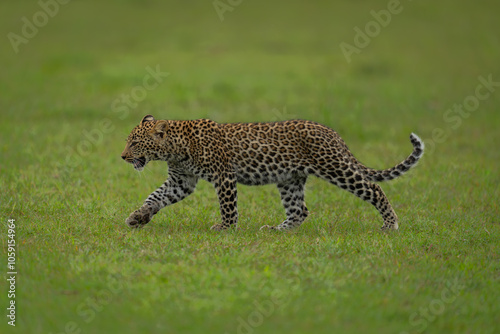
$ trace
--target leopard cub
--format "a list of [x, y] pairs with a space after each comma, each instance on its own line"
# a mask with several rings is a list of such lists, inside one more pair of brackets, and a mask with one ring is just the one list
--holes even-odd
[[129, 226], [137, 228], [147, 224], [157, 212], [164, 207], [180, 201], [193, 192], [199, 179], [204, 179], [214, 185], [220, 202], [221, 223], [214, 225], [212, 229], [219, 230], [236, 227], [238, 218], [237, 203], [237, 183], [248, 185], [261, 185], [273, 183], [277, 185], [287, 217], [281, 224], [271, 227], [267, 225], [262, 227], [279, 230], [287, 230], [301, 225], [309, 213], [304, 201], [304, 187], [308, 176], [312, 175], [323, 179], [374, 205], [384, 219], [382, 229], [398, 229], [398, 219], [386, 196], [377, 182], [392, 180], [404, 174], [417, 163], [424, 153], [424, 143], [416, 134], [409, 135], [414, 150], [405, 160], [393, 167], [383, 170], [375, 170], [365, 166], [355, 158], [339, 135], [334, 130], [312, 121], [296, 120], [268, 123], [240, 123], [220, 124], [207, 119], [193, 120], [157, 120], [148, 114], [131, 132], [121, 157], [140, 172], [149, 161], [158, 160], [166, 161], [168, 165], [168, 178], [158, 189], [151, 193], [140, 208], [132, 213], [125, 221]]

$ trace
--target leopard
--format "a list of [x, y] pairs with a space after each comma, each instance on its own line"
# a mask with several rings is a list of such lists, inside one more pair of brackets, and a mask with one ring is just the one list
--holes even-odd
[[309, 215], [304, 196], [306, 182], [309, 176], [317, 177], [351, 193], [374, 206], [383, 218], [382, 230], [398, 230], [398, 218], [381, 187], [376, 183], [393, 180], [405, 174], [419, 162], [424, 152], [424, 142], [412, 132], [409, 138], [413, 146], [412, 153], [394, 167], [382, 170], [369, 168], [356, 159], [338, 133], [327, 126], [309, 120], [290, 120], [274, 122], [236, 123], [219, 123], [208, 119], [186, 120], [157, 120], [151, 115], [146, 115], [128, 136], [121, 158], [140, 172], [150, 161], [166, 161], [168, 166], [168, 176], [165, 182], [147, 197], [140, 208], [131, 213], [125, 221], [130, 228], [142, 228], [163, 208], [178, 202], [193, 193], [199, 180], [206, 180], [214, 186], [219, 202], [221, 222], [214, 225], [210, 229], [218, 231], [237, 227], [238, 220], [237, 195], [237, 184], [253, 186], [257, 185], [276, 184], [287, 219], [275, 226], [265, 225], [259, 229], [282, 230], [291, 230], [301, 225]]

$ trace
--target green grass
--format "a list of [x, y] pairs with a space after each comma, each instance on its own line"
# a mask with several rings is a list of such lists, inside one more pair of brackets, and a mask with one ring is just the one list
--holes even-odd
[[[373, 19], [369, 11], [387, 8], [387, 1], [287, 2], [244, 1], [220, 21], [211, 1], [184, 3], [177, 1], [74, 1], [60, 6], [59, 13], [15, 54], [7, 38], [2, 39], [0, 83], [1, 267], [7, 273], [7, 219], [15, 218], [17, 243], [16, 328], [10, 327], [4, 315], [0, 332], [39, 333], [420, 333], [499, 333], [500, 292], [499, 160], [500, 86], [467, 117], [446, 121], [446, 111], [475, 93], [479, 76], [500, 82], [497, 1], [403, 1], [404, 10], [348, 63], [339, 48], [340, 42], [353, 43], [355, 25], [362, 28]], [[380, 169], [392, 166], [412, 151], [407, 135], [414, 131], [425, 140], [428, 150], [418, 167], [405, 177], [382, 185], [400, 219], [400, 230], [394, 233], [379, 233], [382, 221], [374, 207], [319, 179], [308, 180], [306, 198], [311, 215], [298, 230], [288, 233], [259, 232], [260, 225], [280, 223], [285, 217], [275, 186], [239, 187], [240, 230], [218, 233], [208, 229], [220, 220], [216, 195], [211, 185], [201, 181], [196, 192], [184, 201], [161, 211], [145, 229], [132, 232], [123, 222], [166, 177], [167, 165], [152, 162], [141, 175], [119, 159], [128, 133], [148, 113], [164, 119], [210, 118], [220, 122], [261, 121], [301, 118], [322, 122], [339, 132], [355, 155], [368, 166]], [[36, 2], [18, 1], [0, 3], [0, 34], [21, 33], [23, 15], [31, 19], [40, 8]], [[142, 84], [149, 66], [171, 74], [126, 113], [112, 109], [113, 102]], [[4, 310], [8, 306], [7, 287], [3, 279], [0, 299]]]

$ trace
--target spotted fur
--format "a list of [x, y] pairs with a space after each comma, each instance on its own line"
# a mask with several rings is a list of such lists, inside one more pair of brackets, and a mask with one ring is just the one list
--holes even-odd
[[141, 227], [149, 222], [156, 213], [164, 207], [180, 201], [193, 192], [199, 179], [213, 183], [219, 199], [222, 222], [211, 229], [220, 230], [236, 226], [238, 218], [237, 203], [237, 183], [248, 185], [261, 185], [273, 183], [277, 185], [286, 214], [286, 220], [277, 226], [262, 226], [272, 229], [283, 230], [299, 227], [309, 214], [304, 201], [304, 187], [308, 176], [312, 175], [323, 179], [374, 205], [384, 219], [382, 229], [398, 229], [398, 219], [381, 187], [373, 182], [388, 181], [400, 176], [417, 164], [424, 151], [424, 144], [416, 134], [410, 134], [413, 152], [402, 162], [391, 168], [379, 171], [364, 166], [353, 156], [344, 142], [336, 132], [325, 126], [311, 121], [297, 120], [269, 123], [242, 123], [220, 124], [206, 119], [186, 121], [158, 120], [147, 114], [129, 136], [121, 158], [133, 165], [135, 169], [142, 170], [149, 161], [158, 160], [167, 161], [169, 168], [167, 180], [145, 200], [144, 204], [125, 220], [130, 227]]

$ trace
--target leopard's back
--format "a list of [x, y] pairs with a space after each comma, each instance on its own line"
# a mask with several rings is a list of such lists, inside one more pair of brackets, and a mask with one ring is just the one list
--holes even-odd
[[302, 120], [281, 121], [283, 122], [261, 123], [236, 123], [220, 124], [220, 128], [226, 139], [227, 150], [237, 175], [238, 182], [249, 185], [256, 185], [272, 183], [278, 183], [296, 176], [301, 177], [311, 174], [317, 162], [323, 160], [323, 155], [335, 160], [334, 147], [340, 148], [345, 146], [341, 138], [331, 129], [318, 123]]

